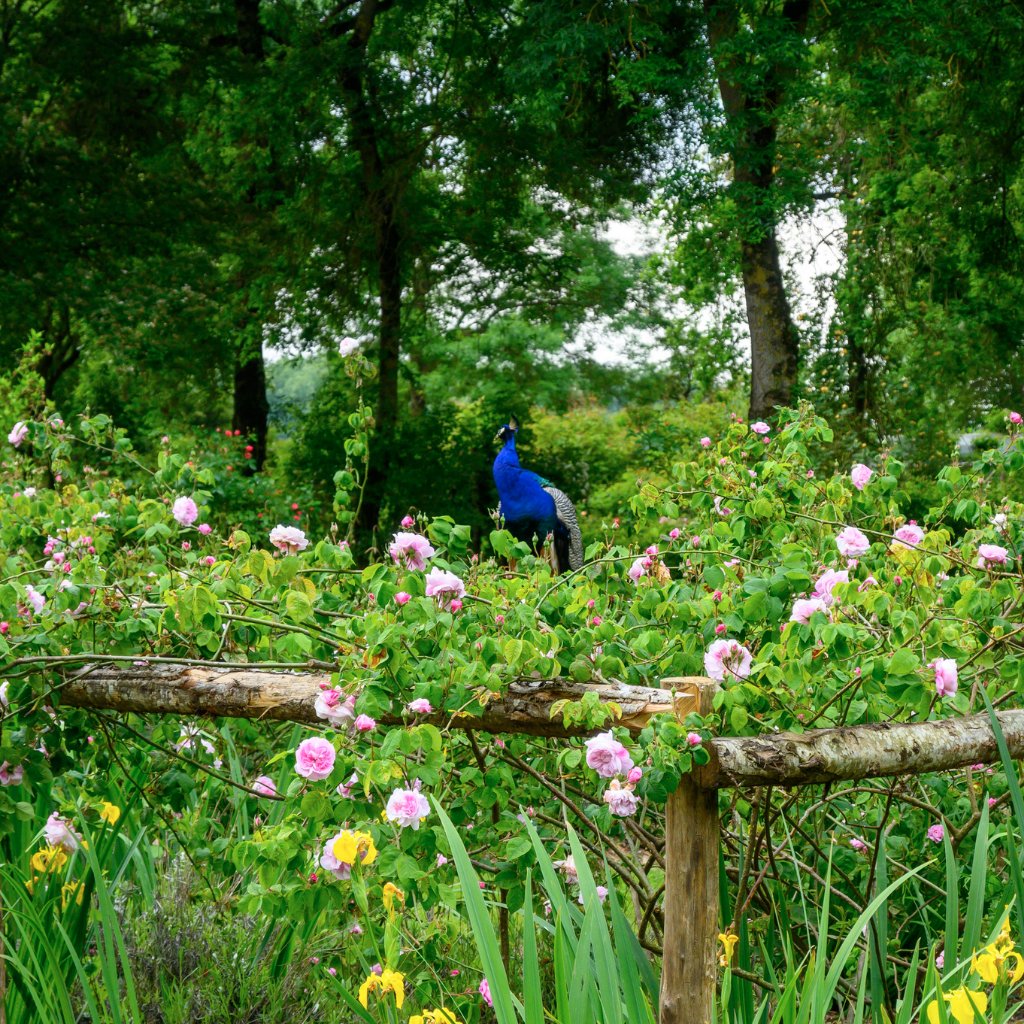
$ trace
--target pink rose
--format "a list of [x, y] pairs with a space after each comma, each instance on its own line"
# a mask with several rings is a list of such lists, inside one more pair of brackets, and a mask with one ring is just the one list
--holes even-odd
[[619, 774], [626, 774], [633, 768], [634, 764], [626, 748], [614, 738], [613, 732], [609, 730], [586, 741], [586, 762], [601, 778], [611, 778]]
[[635, 583], [639, 583], [639, 580], [647, 574], [646, 569], [645, 562], [649, 564], [649, 560], [642, 558], [637, 558], [633, 563], [628, 571], [628, 576]]
[[632, 785], [634, 785], [639, 782], [643, 775], [643, 771], [641, 767], [638, 766], [631, 769], [628, 774], [627, 782]]
[[894, 543], [900, 546], [911, 548], [919, 545], [924, 540], [924, 531], [917, 525], [913, 523], [908, 523], [896, 530], [894, 534]]
[[203, 535], [209, 535], [212, 531], [212, 527], [206, 523], [202, 523], [197, 528], [199, 533]]
[[465, 586], [462, 580], [452, 572], [435, 568], [426, 575], [426, 596], [436, 598], [440, 607], [446, 610], [452, 606], [453, 601], [459, 600], [466, 595]]
[[1010, 422], [1014, 424], [1022, 424], [1022, 417], [1020, 413], [1016, 412], [1011, 412], [1009, 415]]
[[[501, 614], [497, 614], [495, 617], [495, 623], [500, 626], [500, 625], [504, 625], [505, 621], [505, 616]], [[590, 602], [591, 606], [594, 602]]]
[[436, 860], [436, 866], [439, 868], [443, 866], [449, 862], [446, 856], [438, 852]]
[[958, 667], [955, 659], [937, 659], [928, 665], [934, 669], [936, 690], [938, 696], [952, 696], [956, 693], [958, 682]]
[[849, 582], [849, 573], [845, 571], [838, 571], [829, 569], [820, 576], [816, 582], [812, 597], [821, 599], [829, 608], [835, 603], [836, 599], [833, 594], [833, 590], [836, 584]]
[[355, 771], [347, 782], [341, 783], [336, 787], [336, 791], [339, 796], [344, 799], [350, 799], [353, 787], [358, 783], [358, 777]]
[[637, 798], [631, 789], [622, 787], [617, 779], [612, 779], [603, 796], [604, 802], [608, 804], [612, 814], [618, 817], [630, 817], [636, 812], [638, 805]]
[[401, 525], [404, 530], [408, 530], [412, 528], [415, 524], [415, 520], [411, 516], [407, 515], [401, 520]]
[[977, 563], [978, 567], [983, 568], [994, 565], [1004, 565], [1007, 563], [1008, 553], [1007, 549], [998, 545], [988, 544], [981, 544], [978, 549], [979, 558]]
[[852, 483], [855, 488], [862, 491], [873, 475], [873, 471], [867, 466], [858, 463], [853, 466], [850, 474]]
[[819, 610], [828, 616], [828, 606], [825, 601], [820, 598], [795, 600], [789, 621], [809, 625], [812, 615]]
[[183, 496], [176, 499], [172, 507], [172, 517], [182, 526], [190, 526], [198, 517], [198, 509], [194, 500], [190, 497]]
[[389, 553], [397, 565], [402, 565], [411, 570], [423, 571], [426, 567], [426, 560], [434, 556], [435, 550], [428, 540], [423, 535], [407, 532], [396, 532], [389, 548]]
[[433, 709], [429, 700], [425, 698], [417, 698], [410, 702], [408, 706], [408, 710], [416, 714], [431, 714]]
[[850, 526], [843, 529], [836, 538], [836, 545], [841, 554], [848, 557], [856, 557], [867, 553], [870, 548], [870, 541], [860, 530], [855, 527]]
[[700, 443], [702, 447], [707, 448], [711, 446], [712, 442], [709, 437], [705, 436], [700, 439]]
[[942, 843], [944, 836], [944, 828], [942, 824], [934, 824], [928, 829], [926, 834], [928, 839], [937, 844]]
[[29, 431], [27, 424], [23, 421], [17, 421], [9, 433], [8, 440], [14, 447], [19, 447], [22, 442], [27, 436]]
[[403, 590], [394, 595], [394, 602], [400, 606], [403, 606], [411, 600], [411, 595]]
[[675, 540], [679, 539], [680, 533], [679, 529], [675, 528], [669, 532], [670, 539]]
[[489, 1007], [493, 1007], [493, 999], [490, 992], [489, 983], [485, 977], [481, 982], [478, 990], [481, 995]]
[[650, 557], [654, 557], [658, 555], [658, 547], [656, 544], [652, 544], [646, 549], [645, 554]]
[[338, 688], [328, 688], [319, 694], [314, 703], [314, 709], [318, 718], [323, 719], [336, 726], [352, 721], [355, 696], [351, 694], [347, 699]]
[[269, 537], [270, 543], [284, 553], [295, 554], [305, 549], [308, 545], [308, 539], [303, 531], [295, 527], [287, 527], [280, 524], [270, 531]]
[[591, 620], [591, 625], [595, 627], [600, 625], [603, 619], [599, 616], [593, 616]]
[[729, 678], [738, 680], [749, 677], [753, 660], [750, 652], [736, 640], [723, 639], [713, 640], [706, 653], [704, 659], [705, 671], [710, 678], [723, 681]]
[[386, 807], [386, 815], [388, 820], [396, 823], [401, 827], [411, 827], [414, 831], [418, 829], [422, 818], [430, 814], [430, 804], [426, 797], [416, 789], [399, 789], [393, 790]]
[[770, 430], [770, 426], [762, 421], [758, 421], [750, 425], [750, 429], [755, 433], [762, 435], [767, 434]]
[[296, 751], [295, 771], [301, 776], [311, 781], [319, 781], [328, 778], [334, 768], [336, 753], [332, 744], [322, 737], [312, 737], [304, 740], [300, 743]]
[[852, 838], [850, 841], [850, 845], [854, 850], [860, 851], [866, 849], [866, 844], [861, 840], [857, 838]]
[[44, 826], [44, 834], [47, 844], [52, 847], [63, 846], [69, 853], [77, 849], [82, 838], [73, 828], [70, 821], [59, 817], [58, 812], [52, 812]]
[[364, 732], [371, 732], [375, 730], [376, 726], [376, 721], [368, 715], [360, 714], [355, 720], [355, 727], [357, 731]]
[[687, 736], [687, 741], [689, 746], [696, 746], [701, 744], [703, 738], [698, 734], [690, 731]]
[[21, 764], [11, 769], [10, 762], [4, 761], [0, 766], [0, 786], [5, 787], [15, 785], [20, 785], [23, 779], [24, 768]]
[[273, 779], [265, 775], [261, 775], [255, 779], [251, 788], [261, 795], [271, 797], [277, 795], [276, 785]]

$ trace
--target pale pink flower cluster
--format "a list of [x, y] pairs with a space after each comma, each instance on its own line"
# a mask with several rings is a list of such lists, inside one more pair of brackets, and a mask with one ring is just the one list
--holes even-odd
[[928, 665], [934, 669], [936, 690], [938, 696], [952, 696], [956, 693], [958, 682], [958, 668], [956, 659], [937, 659]]
[[870, 542], [863, 532], [855, 527], [850, 526], [843, 529], [836, 538], [836, 545], [841, 554], [847, 557], [857, 557], [867, 553], [870, 548]]
[[329, 777], [333, 770], [336, 757], [335, 747], [323, 737], [311, 737], [302, 741], [296, 750], [295, 772], [310, 781], [320, 781]]
[[814, 613], [820, 611], [829, 617], [828, 604], [821, 598], [795, 600], [789, 621], [801, 624], [809, 624]]
[[461, 609], [461, 599], [466, 593], [465, 586], [462, 580], [450, 571], [434, 568], [425, 576], [426, 590], [426, 596], [436, 598], [440, 607], [446, 610], [455, 608], [456, 602]]
[[360, 343], [354, 338], [346, 337], [339, 342], [339, 353], [342, 357], [346, 357], [354, 353], [359, 347]]
[[322, 691], [317, 697], [314, 704], [314, 709], [318, 718], [326, 720], [333, 725], [337, 726], [354, 722], [354, 709], [356, 698], [354, 694], [344, 698], [342, 691], [336, 688], [332, 688]]
[[944, 826], [940, 823], [932, 825], [928, 830], [926, 834], [928, 839], [937, 844], [942, 843], [944, 836]]
[[272, 797], [277, 795], [277, 790], [276, 785], [273, 779], [266, 775], [261, 775], [255, 779], [251, 787], [253, 791], [263, 796]]
[[190, 497], [186, 496], [176, 498], [172, 507], [172, 516], [178, 523], [181, 526], [187, 527], [192, 525], [198, 517], [198, 508], [194, 500]]
[[284, 553], [295, 554], [305, 549], [308, 545], [308, 539], [303, 531], [295, 527], [287, 527], [279, 524], [270, 531], [269, 537], [270, 543]]
[[635, 560], [628, 571], [628, 576], [635, 583], [639, 583], [640, 579], [647, 575], [647, 571], [653, 563], [651, 557], [642, 557]]
[[418, 829], [422, 819], [430, 814], [430, 804], [426, 797], [416, 789], [402, 789], [398, 788], [391, 794], [386, 807], [386, 815], [388, 820], [396, 823], [401, 827], [411, 827], [414, 831]]
[[749, 425], [752, 432], [762, 435], [767, 434], [770, 430], [770, 426], [762, 421], [759, 421]]
[[747, 678], [750, 674], [753, 659], [751, 652], [737, 641], [723, 638], [711, 643], [704, 657], [705, 671], [710, 678], [720, 681]]
[[627, 775], [635, 764], [625, 747], [615, 739], [613, 732], [610, 730], [593, 737], [586, 742], [586, 762], [601, 778], [612, 778], [617, 775]]
[[432, 706], [429, 700], [425, 698], [417, 698], [410, 702], [406, 708], [411, 712], [417, 714], [428, 714], [432, 713]]
[[873, 470], [866, 466], [858, 463], [853, 466], [850, 474], [852, 483], [855, 488], [862, 491], [873, 475]]
[[895, 545], [911, 548], [918, 546], [924, 540], [924, 530], [915, 523], [910, 522], [897, 529], [894, 534], [893, 539]]
[[17, 421], [8, 435], [8, 441], [15, 447], [19, 447], [28, 435], [28, 425], [23, 421]]
[[845, 570], [838, 570], [828, 569], [816, 581], [815, 588], [811, 596], [824, 602], [826, 606], [831, 607], [837, 600], [833, 593], [834, 588], [838, 583], [849, 583], [849, 573]]
[[389, 552], [395, 563], [411, 570], [421, 571], [426, 568], [426, 561], [434, 556], [435, 550], [427, 538], [419, 534], [407, 532], [396, 532], [389, 548]]
[[1006, 565], [1008, 557], [1008, 550], [998, 545], [990, 544], [981, 544], [978, 549], [978, 558], [977, 567], [984, 568], [996, 565]]
[[46, 597], [40, 593], [31, 584], [26, 584], [24, 588], [27, 600], [36, 614], [41, 614], [46, 603]]
[[578, 883], [578, 873], [575, 865], [573, 856], [571, 855], [562, 860], [552, 862], [553, 866], [564, 874], [567, 883], [573, 885]]
[[619, 817], [628, 817], [634, 815], [638, 806], [638, 801], [633, 791], [632, 785], [623, 786], [618, 779], [612, 779], [609, 784], [609, 788], [604, 792], [603, 799], [609, 806], [612, 814]]
[[82, 840], [81, 835], [76, 832], [69, 821], [60, 817], [57, 812], [52, 812], [44, 826], [44, 836], [48, 845], [52, 847], [61, 846], [69, 852], [75, 852]]

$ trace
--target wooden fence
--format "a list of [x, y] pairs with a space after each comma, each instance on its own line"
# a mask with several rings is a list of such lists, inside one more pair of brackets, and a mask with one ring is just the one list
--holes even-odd
[[[999, 760], [995, 736], [987, 715], [913, 724], [876, 724], [746, 738], [720, 738], [709, 741], [711, 762], [683, 778], [666, 807], [666, 872], [664, 948], [660, 1002], [660, 1024], [711, 1024], [717, 969], [719, 824], [717, 792], [719, 788], [797, 785], [949, 770]], [[258, 669], [126, 662], [123, 666], [104, 664], [82, 670], [60, 688], [62, 705], [145, 714], [203, 715], [319, 723], [312, 705], [329, 675], [264, 671]], [[655, 713], [675, 711], [710, 713], [716, 684], [701, 677], [663, 679], [661, 689], [613, 684], [515, 683], [507, 696], [492, 701], [480, 716], [436, 715], [426, 719], [441, 727], [565, 737], [584, 734], [585, 730], [563, 728], [559, 716], [551, 717], [552, 704], [563, 698], [578, 699], [589, 690], [620, 705], [624, 714], [618, 724], [637, 734]], [[1011, 757], [1024, 757], [1024, 711], [1008, 711], [997, 714]], [[398, 724], [402, 718], [383, 716], [382, 724]]]

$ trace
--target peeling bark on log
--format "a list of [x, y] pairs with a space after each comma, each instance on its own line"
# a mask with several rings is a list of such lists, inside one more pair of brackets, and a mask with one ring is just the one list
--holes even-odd
[[[711, 762], [700, 769], [699, 785], [706, 789], [771, 785], [790, 786], [951, 770], [976, 763], [990, 763], [999, 759], [994, 732], [987, 714], [932, 722], [904, 724], [870, 724], [851, 727], [811, 730], [801, 735], [783, 733], [753, 738], [718, 738], [710, 743]], [[1024, 758], [1024, 711], [1007, 711], [996, 714], [1012, 758]]]
[[[313, 706], [322, 684], [329, 682], [328, 674], [274, 672], [250, 668], [216, 668], [155, 665], [119, 667], [105, 664], [65, 685], [60, 692], [61, 705], [149, 714], [201, 715], [321, 723]], [[596, 692], [602, 701], [615, 701], [622, 708], [622, 717], [617, 723], [638, 734], [653, 714], [672, 711], [672, 694], [664, 690], [632, 686], [623, 683], [579, 684], [565, 679], [551, 682], [515, 683], [506, 696], [491, 701], [481, 716], [434, 715], [417, 717], [417, 721], [496, 733], [521, 733], [545, 736], [583, 736], [595, 730], [563, 728], [560, 716], [553, 720], [549, 714], [553, 702], [563, 699], [579, 700], [586, 692]], [[378, 719], [385, 726], [402, 722], [401, 715], [385, 714]]]

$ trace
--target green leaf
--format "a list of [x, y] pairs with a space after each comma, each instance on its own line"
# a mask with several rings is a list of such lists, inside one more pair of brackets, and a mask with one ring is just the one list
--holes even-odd
[[289, 591], [285, 599], [285, 609], [288, 616], [296, 622], [301, 622], [308, 618], [312, 612], [312, 606], [310, 600], [304, 593], [300, 593], [296, 591]]
[[920, 665], [920, 661], [919, 657], [907, 648], [901, 648], [893, 655], [889, 665], [889, 671], [892, 675], [901, 676], [912, 674], [917, 671]]

